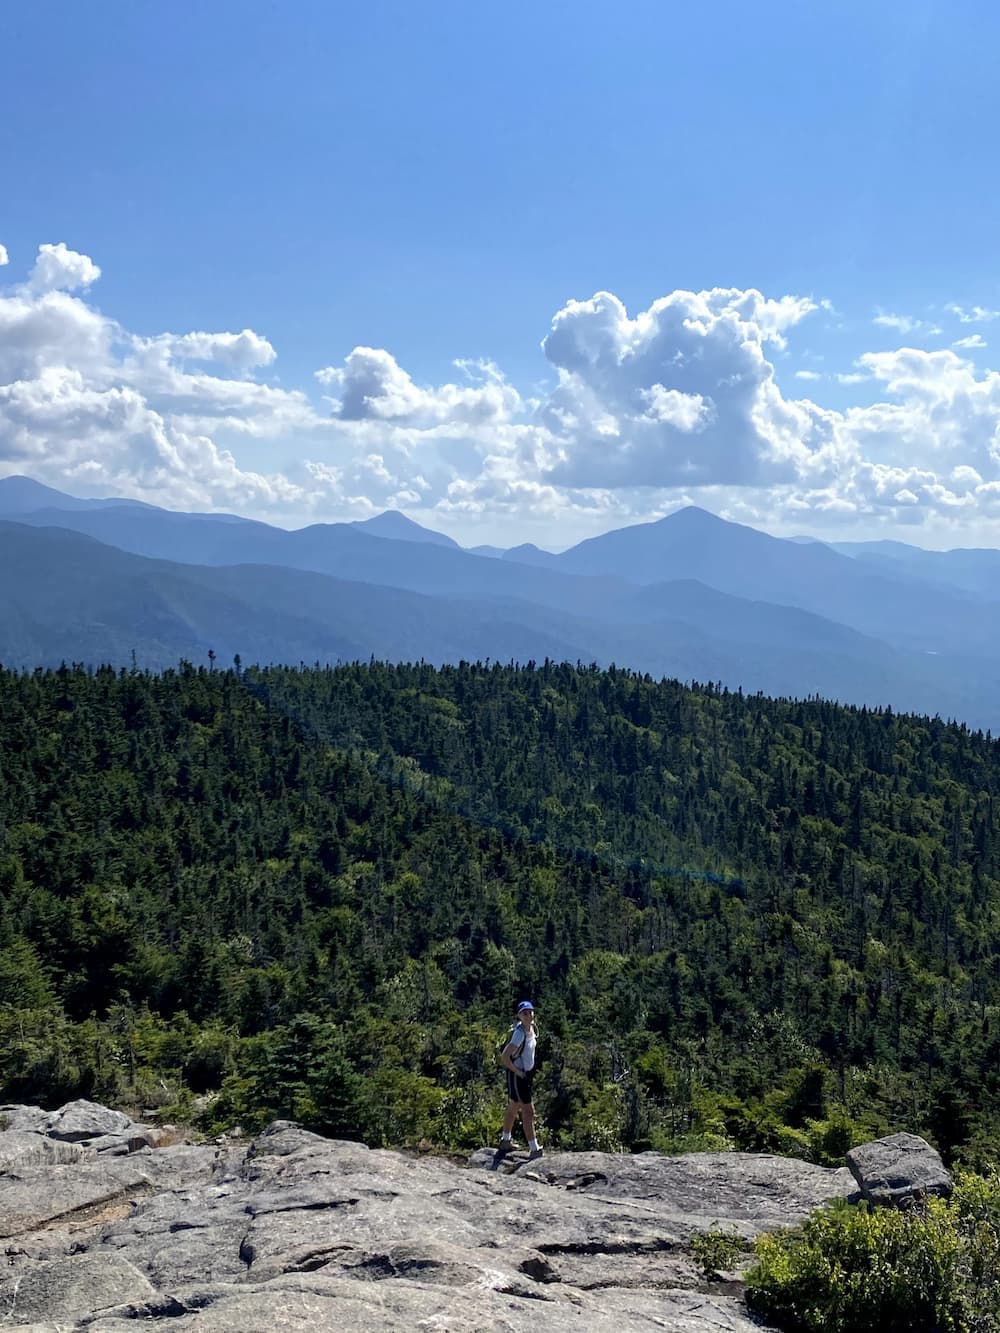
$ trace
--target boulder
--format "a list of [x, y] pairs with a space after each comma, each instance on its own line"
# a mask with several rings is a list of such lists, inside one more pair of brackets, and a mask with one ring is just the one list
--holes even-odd
[[33, 1132], [44, 1133], [46, 1124], [49, 1118], [49, 1113], [36, 1106], [9, 1104], [0, 1106], [0, 1128], [9, 1132]]
[[946, 1197], [951, 1193], [953, 1182], [937, 1151], [921, 1137], [906, 1133], [897, 1133], [852, 1149], [847, 1153], [847, 1162], [864, 1198], [873, 1204], [904, 1206], [919, 1198], [934, 1195]]
[[44, 1132], [54, 1139], [80, 1142], [110, 1136], [128, 1135], [133, 1123], [127, 1115], [83, 1099], [68, 1103], [50, 1115], [45, 1122]]
[[56, 1141], [36, 1133], [8, 1131], [0, 1136], [0, 1176], [10, 1173], [22, 1167], [71, 1164], [80, 1161], [85, 1155], [85, 1150], [76, 1144]]
[[135, 1152], [145, 1148], [155, 1148], [161, 1140], [162, 1132], [148, 1125], [137, 1123], [132, 1123], [126, 1136], [126, 1144], [128, 1152]]

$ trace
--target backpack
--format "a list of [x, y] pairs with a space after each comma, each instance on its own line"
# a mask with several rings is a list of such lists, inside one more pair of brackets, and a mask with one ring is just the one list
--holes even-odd
[[[512, 1028], [511, 1032], [503, 1039], [497, 1048], [496, 1052], [498, 1063], [500, 1062], [503, 1052], [513, 1039], [518, 1024], [515, 1024]], [[512, 1056], [512, 1060], [515, 1060], [523, 1048], [526, 1038], [526, 1034]]]

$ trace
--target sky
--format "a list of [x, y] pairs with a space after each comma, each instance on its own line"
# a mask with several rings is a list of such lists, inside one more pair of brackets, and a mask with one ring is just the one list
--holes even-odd
[[0, 99], [0, 476], [23, 474], [79, 495], [125, 495], [179, 509], [233, 511], [288, 526], [365, 517], [393, 507], [468, 544], [533, 542], [552, 549], [692, 503], [781, 535], [903, 540], [930, 547], [1000, 545], [1000, 197], [994, 161], [1000, 121], [1000, 9], [986, 0], [664, 4], [662, 0], [470, 4], [465, 0], [371, 0], [359, 7], [312, 0], [153, 4], [7, 0]]

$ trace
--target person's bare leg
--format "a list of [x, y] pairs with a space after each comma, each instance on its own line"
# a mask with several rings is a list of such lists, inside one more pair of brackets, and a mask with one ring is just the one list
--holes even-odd
[[521, 1106], [522, 1125], [525, 1138], [529, 1144], [533, 1141], [535, 1136], [534, 1129], [534, 1110], [533, 1103], [528, 1103]]
[[510, 1135], [512, 1131], [519, 1112], [521, 1109], [520, 1104], [510, 1101], [503, 1120], [502, 1131], [505, 1136]]

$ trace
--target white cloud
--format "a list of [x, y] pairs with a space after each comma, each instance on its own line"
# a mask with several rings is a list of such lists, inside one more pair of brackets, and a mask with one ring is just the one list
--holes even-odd
[[876, 326], [893, 330], [905, 336], [915, 332], [928, 336], [936, 336], [942, 332], [941, 328], [921, 319], [906, 315], [880, 312], [871, 320]]
[[407, 507], [460, 531], [489, 519], [478, 539], [564, 544], [595, 531], [668, 512], [682, 500], [700, 502], [733, 519], [778, 528], [784, 514], [831, 530], [864, 523], [1000, 524], [1000, 373], [979, 370], [965, 353], [983, 346], [976, 332], [950, 349], [863, 351], [850, 372], [827, 376], [809, 369], [782, 372], [801, 394], [828, 378], [848, 387], [865, 381], [867, 403], [836, 410], [781, 390], [780, 355], [802, 321], [827, 305], [807, 297], [768, 298], [755, 289], [676, 290], [632, 315], [612, 292], [567, 302], [555, 315], [542, 347], [553, 375], [549, 385], [522, 396], [493, 362], [458, 361], [444, 383], [420, 383], [387, 349], [361, 346], [316, 373], [313, 392], [273, 382], [276, 347], [254, 329], [134, 334], [98, 310], [85, 291], [99, 278], [98, 264], [62, 244], [42, 247], [28, 280], [0, 295], [0, 472], [27, 471], [56, 486], [130, 495], [184, 508], [233, 508], [290, 522], [369, 514], [387, 506]]
[[963, 464], [955, 467], [950, 474], [951, 480], [960, 486], [967, 487], [971, 486], [974, 487], [982, 484], [982, 478], [978, 472], [972, 467]]
[[268, 340], [248, 328], [239, 333], [217, 333], [195, 332], [182, 335], [164, 334], [148, 340], [135, 339], [136, 350], [150, 353], [165, 360], [215, 362], [236, 370], [246, 370], [271, 364], [276, 358], [275, 350]]
[[987, 348], [987, 344], [980, 334], [976, 333], [956, 340], [952, 343], [952, 347], [973, 350]]
[[35, 292], [58, 291], [69, 291], [90, 286], [100, 277], [101, 270], [89, 257], [67, 248], [63, 241], [56, 244], [42, 244], [29, 279], [29, 287]]
[[960, 323], [967, 324], [981, 322], [989, 322], [1000, 316], [1000, 311], [990, 309], [977, 305], [967, 308], [957, 304], [953, 303], [946, 306], [947, 310], [958, 318]]
[[0, 244], [0, 267], [6, 266], [9, 262], [9, 257], [7, 249], [4, 245]]
[[872, 321], [875, 325], [893, 329], [904, 334], [908, 333], [921, 326], [921, 321], [908, 316], [888, 313], [880, 313], [875, 316]]
[[294, 404], [299, 427], [305, 419], [321, 427], [322, 418], [301, 395], [286, 394], [248, 380], [184, 372], [182, 360], [214, 361], [228, 371], [239, 371], [274, 360], [274, 348], [250, 329], [239, 333], [165, 335], [149, 340], [132, 336], [70, 290], [88, 287], [99, 279], [100, 269], [92, 259], [61, 244], [41, 246], [28, 280], [0, 298], [0, 471], [27, 471], [58, 486], [74, 479], [87, 490], [101, 490], [199, 508], [240, 503], [260, 507], [308, 504], [308, 492], [289, 478], [240, 468], [230, 452], [202, 426], [252, 425], [256, 414], [274, 419]]
[[111, 323], [83, 302], [63, 292], [52, 292], [36, 295], [20, 290], [7, 297], [0, 296], [0, 383], [31, 377], [49, 365], [71, 365], [94, 374], [109, 361], [114, 328]]
[[714, 411], [711, 403], [699, 393], [683, 393], [676, 389], [667, 389], [661, 384], [655, 384], [650, 388], [639, 392], [648, 404], [647, 418], [670, 426], [682, 433], [689, 433], [701, 429], [711, 421]]
[[445, 384], [435, 388], [419, 388], [388, 351], [360, 346], [350, 353], [342, 367], [329, 366], [316, 372], [316, 379], [336, 395], [331, 400], [335, 416], [344, 421], [387, 421], [428, 425], [461, 422], [471, 425], [508, 420], [522, 406], [519, 395], [491, 362], [456, 362], [470, 382], [464, 385]]
[[[753, 320], [761, 330], [763, 338], [781, 348], [786, 346], [784, 332], [795, 325], [819, 307], [811, 298], [796, 297], [787, 295], [777, 300], [761, 300], [758, 292], [751, 290], [741, 294], [744, 303], [743, 312]], [[832, 313], [832, 307], [826, 302], [821, 304], [828, 313]], [[724, 295], [735, 295], [735, 293], [725, 293], [722, 288]]]
[[[764, 350], [768, 340], [753, 318], [754, 302], [676, 292], [631, 319], [616, 298], [601, 293], [589, 302], [572, 302], [557, 315], [545, 350], [558, 367], [561, 382], [538, 410], [544, 431], [529, 461], [540, 479], [560, 489], [608, 493], [632, 514], [644, 513], [681, 491], [724, 497], [725, 508], [744, 521], [764, 521], [789, 510], [811, 512], [825, 524], [890, 521], [948, 523], [994, 504], [989, 486], [1000, 476], [1000, 374], [981, 373], [954, 351], [909, 349], [861, 354], [855, 371], [836, 377], [843, 384], [870, 383], [885, 400], [840, 411], [824, 409], [808, 399], [786, 399]], [[711, 412], [687, 435], [669, 423], [649, 421], [651, 383], [679, 393], [697, 393]]]
[[765, 480], [791, 479], [830, 443], [826, 414], [807, 400], [792, 404], [780, 397], [764, 347], [784, 345], [785, 331], [817, 307], [811, 300], [788, 297], [772, 302], [755, 290], [715, 289], [698, 293], [679, 291], [659, 300], [632, 319], [616, 296], [603, 291], [587, 301], [570, 301], [556, 315], [542, 349], [559, 374], [557, 386], [538, 407], [544, 480], [571, 487], [696, 485], [721, 482], [742, 486]]

